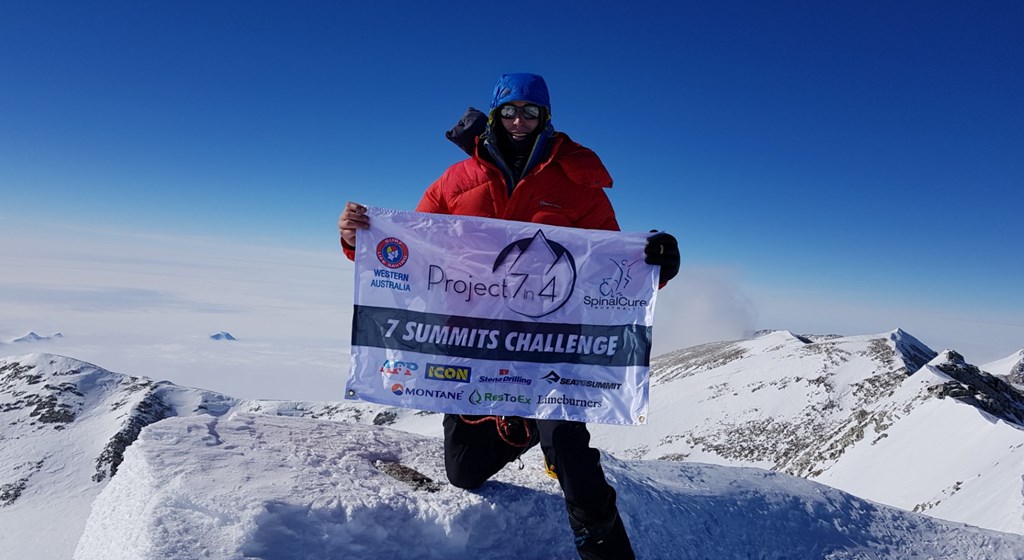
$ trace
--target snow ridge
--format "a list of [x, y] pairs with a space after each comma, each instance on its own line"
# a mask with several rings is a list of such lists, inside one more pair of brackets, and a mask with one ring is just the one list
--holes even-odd
[[669, 353], [653, 360], [649, 424], [623, 432], [615, 427], [591, 426], [594, 444], [626, 458], [708, 462], [722, 465], [759, 467], [816, 480], [872, 500], [1001, 531], [1024, 532], [1024, 484], [1019, 466], [1024, 460], [1024, 401], [1020, 391], [1001, 379], [968, 364], [954, 351], [939, 355], [907, 333], [899, 329], [876, 335], [819, 338], [807, 344], [783, 331], [772, 331], [754, 339], [708, 344]]
[[[18, 444], [0, 446], [0, 525], [18, 530], [0, 532], [0, 549], [17, 557], [74, 558], [325, 557], [339, 553], [368, 558], [546, 558], [574, 556], [558, 483], [543, 475], [538, 449], [525, 455], [527, 470], [506, 469], [476, 493], [447, 486], [439, 447], [440, 419], [431, 414], [362, 403], [254, 401], [113, 372], [73, 359], [43, 353], [0, 359], [0, 440]], [[754, 339], [708, 344], [674, 352], [654, 359], [651, 424], [640, 429], [592, 425], [593, 445], [606, 451], [602, 461], [619, 494], [620, 508], [640, 558], [776, 557], [855, 558], [931, 558], [1024, 558], [1024, 504], [1019, 467], [1024, 457], [1024, 403], [1012, 385], [967, 363], [949, 350], [910, 372], [931, 350], [899, 329], [876, 336], [811, 338], [777, 330]], [[397, 481], [384, 464], [422, 474], [421, 485]], [[1000, 533], [919, 516], [904, 509], [1015, 534]], [[839, 489], [902, 509], [869, 502]]]

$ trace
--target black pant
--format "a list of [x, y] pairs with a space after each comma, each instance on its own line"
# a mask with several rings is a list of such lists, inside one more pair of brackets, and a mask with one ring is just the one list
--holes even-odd
[[[590, 436], [585, 423], [555, 420], [525, 420], [534, 434], [539, 435], [539, 443], [549, 464], [553, 466], [564, 495], [570, 523], [577, 538], [577, 545], [583, 558], [633, 558], [633, 553], [615, 504], [615, 491], [607, 482], [600, 464], [600, 452], [589, 446]], [[494, 423], [468, 424], [457, 415], [446, 414], [444, 418], [444, 456], [448, 480], [457, 487], [469, 489], [477, 488], [507, 464], [517, 458], [526, 449], [514, 447], [502, 440]], [[596, 537], [587, 541], [588, 534]]]

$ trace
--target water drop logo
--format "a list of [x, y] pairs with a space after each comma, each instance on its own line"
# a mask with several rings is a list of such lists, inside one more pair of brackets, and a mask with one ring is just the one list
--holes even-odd
[[545, 238], [543, 231], [539, 230], [530, 238], [517, 240], [504, 248], [495, 260], [492, 271], [504, 277], [504, 282], [509, 288], [504, 302], [511, 311], [527, 317], [538, 318], [555, 312], [568, 301], [575, 287], [577, 272], [573, 256], [563, 245]]

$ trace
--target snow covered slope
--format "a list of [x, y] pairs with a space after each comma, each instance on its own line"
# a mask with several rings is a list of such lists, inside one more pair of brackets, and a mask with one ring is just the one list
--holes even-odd
[[1024, 348], [1005, 358], [981, 366], [981, 369], [1004, 378], [1010, 382], [1018, 386], [1024, 386]]
[[0, 551], [8, 558], [69, 558], [83, 528], [93, 500], [120, 465], [124, 449], [135, 439], [143, 426], [166, 417], [212, 410], [226, 411], [235, 402], [220, 395], [107, 371], [84, 362], [46, 353], [0, 359], [0, 528]]
[[[73, 359], [43, 353], [0, 359], [0, 552], [13, 558], [66, 559], [77, 549], [81, 559], [121, 553], [130, 558], [192, 558], [202, 549], [220, 552], [209, 557], [299, 558], [290, 551], [346, 550], [353, 556], [410, 558], [473, 555], [487, 549], [487, 557], [572, 557], [558, 485], [541, 473], [539, 451], [528, 453], [526, 471], [507, 469], [478, 493], [466, 493], [438, 483], [436, 492], [418, 491], [382, 475], [375, 460], [396, 460], [442, 482], [439, 415], [351, 402], [244, 401], [208, 391], [116, 373]], [[777, 331], [752, 340], [698, 346], [655, 359], [651, 424], [639, 429], [592, 425], [595, 446], [631, 461], [605, 455], [604, 464], [620, 492], [623, 513], [645, 557], [746, 557], [906, 558], [892, 551], [908, 549], [939, 558], [1024, 558], [1018, 536], [981, 531], [886, 508], [787, 474], [810, 477], [871, 500], [987, 528], [1022, 533], [1020, 395], [1006, 382], [966, 363], [954, 351], [937, 354], [899, 330], [877, 336], [811, 339]], [[779, 474], [740, 468], [736, 465], [775, 469]]]
[[781, 330], [750, 340], [707, 344], [664, 355], [654, 360], [649, 425], [626, 430], [612, 426], [592, 426], [596, 446], [630, 458], [700, 461], [725, 465], [755, 466], [810, 478], [878, 502], [1002, 531], [1024, 533], [1024, 498], [1021, 479], [1024, 466], [1024, 397], [1009, 384], [968, 364], [955, 351], [938, 354], [902, 330], [876, 335], [809, 340]]
[[[444, 479], [439, 440], [381, 427], [236, 412], [222, 417], [198, 416], [168, 419], [147, 428], [127, 453], [119, 473], [97, 499], [74, 557], [78, 560], [156, 560], [194, 558], [263, 558], [281, 560], [316, 558], [360, 558], [417, 559], [478, 558], [520, 560], [576, 557], [558, 484], [542, 473], [540, 451], [528, 452], [525, 471], [508, 467], [475, 493], [437, 482]], [[640, 559], [766, 558], [906, 558], [1009, 559], [1024, 556], [1024, 538], [939, 521], [864, 501], [814, 482], [761, 470], [653, 461], [621, 461], [605, 455], [605, 469], [618, 488], [620, 508]], [[411, 468], [430, 479], [388, 475], [395, 463]]]

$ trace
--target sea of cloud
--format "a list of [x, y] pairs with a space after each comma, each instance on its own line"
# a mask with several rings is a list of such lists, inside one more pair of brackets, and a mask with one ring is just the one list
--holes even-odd
[[[340, 400], [348, 369], [353, 279], [353, 265], [332, 245], [310, 250], [272, 245], [183, 236], [155, 235], [99, 228], [46, 227], [35, 231], [0, 226], [7, 243], [0, 245], [0, 356], [49, 351], [88, 361], [109, 369], [227, 393], [235, 397], [298, 400]], [[781, 328], [801, 332], [867, 334], [901, 327], [937, 349], [954, 348], [980, 363], [1001, 358], [1024, 346], [1024, 326], [935, 319], [935, 313], [851, 304], [819, 293], [808, 297], [774, 293], [743, 285], [739, 268], [684, 265], [680, 275], [658, 295], [653, 354], [706, 342], [742, 338], [758, 328]], [[44, 336], [61, 331], [63, 338], [27, 344], [8, 342], [30, 331]], [[222, 330], [231, 333], [238, 341], [214, 341], [209, 336]]]

